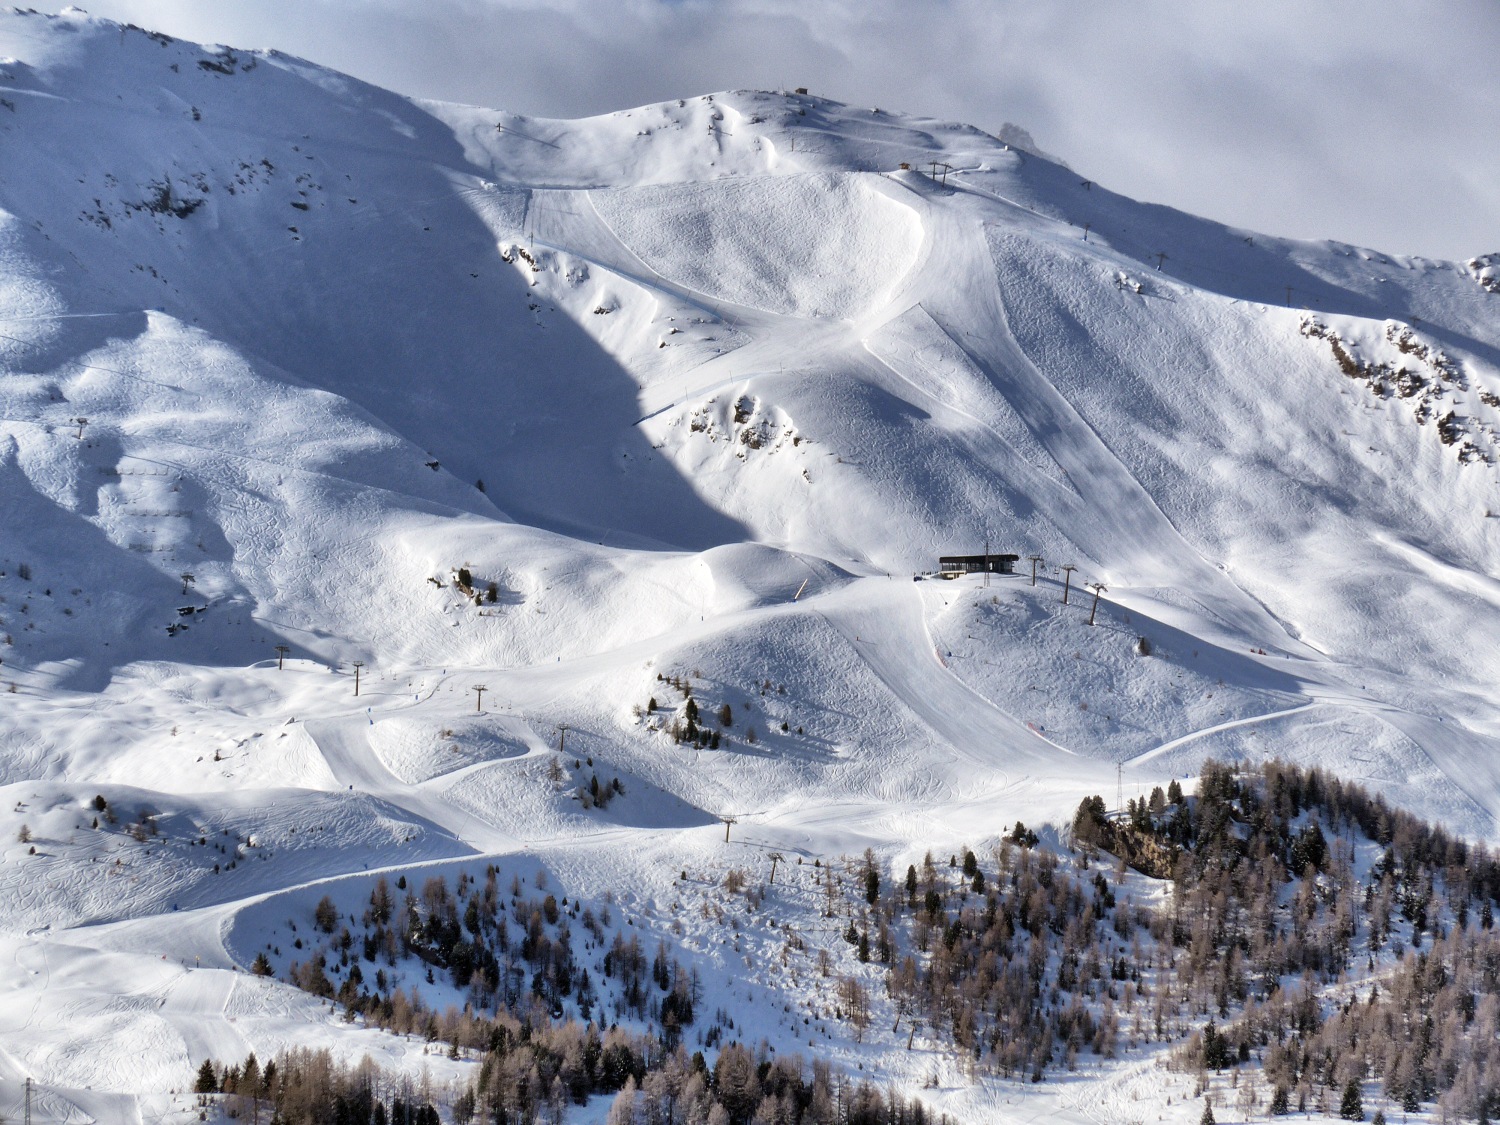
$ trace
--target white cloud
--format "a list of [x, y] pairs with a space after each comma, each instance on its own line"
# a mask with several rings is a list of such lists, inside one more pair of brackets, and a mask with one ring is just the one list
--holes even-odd
[[718, 89], [802, 85], [840, 100], [963, 120], [992, 130], [1015, 120], [1077, 169], [1127, 194], [1278, 234], [1343, 239], [1395, 252], [1457, 257], [1500, 248], [1500, 163], [1494, 134], [1500, 111], [1500, 6], [1489, 0], [1019, 0], [136, 0], [93, 0], [89, 10], [191, 38], [285, 50], [407, 93], [553, 116], [581, 115]]

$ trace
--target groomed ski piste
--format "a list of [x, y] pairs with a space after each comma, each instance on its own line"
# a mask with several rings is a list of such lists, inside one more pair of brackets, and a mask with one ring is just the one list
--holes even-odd
[[[407, 99], [277, 52], [198, 46], [72, 12], [0, 14], [0, 572], [0, 1115], [19, 1120], [28, 1077], [36, 1122], [197, 1121], [190, 1083], [199, 1062], [323, 1045], [455, 1092], [475, 1064], [342, 1018], [332, 1005], [248, 966], [324, 895], [352, 911], [377, 873], [414, 882], [489, 868], [616, 914], [702, 971], [705, 1010], [731, 1012], [739, 1039], [819, 1055], [968, 1122], [1198, 1120], [1190, 1077], [1163, 1071], [1159, 1046], [1032, 1084], [971, 1077], [939, 1039], [891, 1032], [876, 965], [860, 965], [820, 907], [811, 866], [872, 850], [891, 879], [924, 856], [991, 848], [1019, 819], [1058, 842], [1082, 796], [1131, 797], [1194, 774], [1204, 758], [1324, 765], [1474, 839], [1492, 839], [1500, 806], [1500, 580], [1500, 299], [1491, 265], [1402, 258], [1340, 243], [1287, 241], [1136, 202], [977, 129], [799, 94], [735, 90], [569, 122]], [[801, 1022], [820, 985], [777, 969], [783, 925], [869, 984], [877, 1015], [859, 1043], [837, 1021]], [[731, 869], [763, 882], [774, 851], [787, 857], [761, 905], [729, 930], [710, 908]], [[937, 579], [939, 555], [1019, 554], [1017, 574]], [[720, 748], [673, 740], [687, 698], [670, 680], [687, 681]], [[624, 790], [603, 808], [576, 799], [591, 774]], [[602, 1121], [607, 1101], [567, 1116]]]

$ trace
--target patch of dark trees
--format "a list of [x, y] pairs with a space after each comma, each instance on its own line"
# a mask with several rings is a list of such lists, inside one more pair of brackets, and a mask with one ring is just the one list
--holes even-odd
[[[1490, 852], [1392, 806], [1380, 795], [1321, 771], [1272, 762], [1251, 771], [1209, 761], [1193, 796], [1176, 785], [1129, 802], [1122, 815], [1109, 816], [1100, 797], [1084, 799], [1072, 824], [1070, 855], [1042, 848], [1019, 824], [984, 865], [973, 852], [909, 867], [904, 880], [883, 891], [873, 857], [867, 854], [863, 898], [845, 934], [860, 956], [888, 964], [888, 990], [899, 1020], [949, 1041], [976, 1072], [1037, 1081], [1059, 1067], [1073, 1068], [1084, 1053], [1106, 1058], [1142, 1043], [1188, 1041], [1207, 1020], [1234, 1020], [1267, 1004], [1291, 1004], [1283, 980], [1301, 980], [1308, 995], [1459, 932], [1489, 933], [1500, 892], [1500, 867]], [[1280, 1073], [1288, 1087], [1339, 1079], [1327, 1057]], [[1268, 1034], [1245, 1023], [1245, 1033], [1221, 1032], [1235, 1061], [1265, 1049]], [[1440, 1091], [1430, 1076], [1416, 1085], [1402, 1079], [1403, 1097], [1428, 1099]]]
[[658, 1040], [614, 1030], [603, 1039], [571, 1023], [533, 1028], [523, 1038], [507, 1039], [485, 1054], [474, 1081], [442, 1113], [432, 1094], [380, 1069], [367, 1058], [352, 1067], [337, 1062], [326, 1049], [286, 1051], [261, 1067], [252, 1053], [244, 1062], [220, 1066], [206, 1059], [198, 1071], [196, 1089], [205, 1104], [216, 1098], [239, 1120], [292, 1125], [436, 1125], [449, 1118], [458, 1125], [479, 1121], [499, 1125], [562, 1125], [569, 1103], [582, 1103], [590, 1092], [617, 1092], [608, 1116], [609, 1125], [627, 1125], [631, 1122], [700, 1122], [706, 1125], [748, 1125], [765, 1120], [797, 1125], [947, 1125], [949, 1118], [931, 1113], [921, 1101], [834, 1074], [826, 1062], [807, 1064], [797, 1056], [773, 1058], [764, 1047], [756, 1053], [737, 1043], [724, 1047], [711, 1067], [701, 1053], [663, 1052]]
[[[452, 888], [443, 877], [428, 878], [418, 892], [377, 877], [361, 918], [342, 915], [328, 897], [316, 904], [312, 929], [323, 938], [305, 961], [292, 963], [288, 976], [297, 986], [343, 1005], [346, 1018], [447, 1045], [449, 1057], [481, 1060], [475, 1084], [450, 1107], [453, 1120], [521, 1124], [562, 1121], [565, 1107], [610, 1092], [639, 1108], [644, 1120], [695, 1120], [721, 1125], [744, 1125], [767, 1111], [794, 1125], [940, 1125], [921, 1102], [835, 1075], [825, 1062], [775, 1056], [766, 1043], [756, 1053], [734, 1041], [723, 1047], [711, 1067], [700, 1051], [689, 1055], [681, 1039], [702, 997], [698, 975], [672, 957], [662, 942], [651, 955], [636, 936], [617, 931], [607, 905], [598, 912], [552, 896], [527, 896], [517, 876], [504, 894], [493, 865], [480, 880], [461, 873]], [[315, 1051], [279, 1058], [247, 1081], [248, 1064], [200, 1071], [200, 1083], [243, 1101], [252, 1087], [286, 1125], [397, 1122], [395, 1098], [368, 1067], [343, 1070]], [[468, 997], [464, 1007], [435, 1011], [417, 987], [397, 988], [386, 973], [409, 958], [424, 966], [429, 985], [442, 973]], [[734, 1021], [720, 1012], [704, 1041], [721, 1044]], [[424, 1113], [407, 1088], [400, 1109]], [[607, 1009], [639, 1029], [603, 1023]], [[262, 950], [253, 969], [263, 975], [272, 969]], [[575, 923], [582, 929], [582, 950], [575, 950]], [[308, 1084], [325, 1089], [324, 1097], [307, 1095]], [[579, 960], [593, 957], [594, 975]]]
[[[651, 956], [636, 936], [612, 932], [608, 905], [599, 913], [551, 895], [523, 898], [520, 878], [513, 879], [509, 896], [503, 893], [492, 865], [482, 881], [461, 873], [452, 889], [444, 877], [427, 878], [419, 892], [406, 888], [404, 875], [394, 890], [384, 876], [376, 880], [361, 919], [342, 918], [329, 898], [320, 902], [314, 912], [314, 929], [325, 937], [307, 960], [292, 963], [287, 977], [302, 989], [341, 1003], [348, 1019], [360, 1017], [379, 1027], [445, 1041], [455, 1050], [489, 1048], [496, 1016], [561, 1018], [568, 1005], [585, 1024], [594, 1018], [635, 1019], [656, 1025], [669, 1049], [693, 1021], [701, 990], [696, 974], [670, 955], [662, 942]], [[412, 959], [424, 967], [429, 985], [441, 974], [467, 997], [463, 1010], [433, 1011], [417, 986], [402, 990], [387, 972]], [[594, 975], [575, 952], [575, 922], [583, 928], [583, 954], [594, 953]], [[602, 995], [598, 976], [612, 983]]]
[[264, 1120], [272, 1125], [418, 1125], [442, 1125], [442, 1117], [431, 1095], [416, 1089], [410, 1080], [391, 1077], [367, 1058], [351, 1067], [336, 1061], [328, 1050], [295, 1049], [281, 1053], [262, 1067], [252, 1051], [242, 1063], [217, 1064], [206, 1058], [198, 1070], [194, 1088], [205, 1110], [212, 1101], [221, 1101], [229, 1116], [258, 1125]]
[[[1225, 931], [1227, 947], [1259, 971], [1234, 996], [1242, 1003], [1219, 1007], [1223, 1029], [1209, 1023], [1176, 1053], [1182, 1067], [1218, 1070], [1240, 1066], [1261, 1070], [1271, 1090], [1272, 1116], [1338, 1104], [1343, 1115], [1362, 1120], [1362, 1089], [1374, 1081], [1383, 1101], [1411, 1114], [1433, 1105], [1444, 1119], [1490, 1120], [1500, 1108], [1500, 936], [1494, 932], [1495, 905], [1500, 899], [1500, 866], [1490, 851], [1389, 805], [1380, 795], [1317, 770], [1303, 771], [1273, 763], [1254, 774], [1240, 775], [1219, 766], [1203, 779], [1210, 801], [1198, 803], [1210, 820], [1194, 836], [1207, 835], [1208, 869], [1217, 881], [1235, 886], [1234, 872], [1249, 866], [1250, 875], [1279, 863], [1290, 881], [1293, 918], [1312, 937], [1297, 968], [1294, 943], [1275, 956], [1275, 941], [1258, 938], [1265, 916], [1252, 913], [1246, 925], [1221, 909], [1211, 921]], [[1377, 856], [1363, 879], [1356, 877], [1343, 842], [1357, 843]], [[1364, 988], [1337, 987], [1342, 975], [1362, 968], [1370, 975], [1394, 961], [1394, 968]], [[1280, 962], [1282, 979], [1271, 977]]]

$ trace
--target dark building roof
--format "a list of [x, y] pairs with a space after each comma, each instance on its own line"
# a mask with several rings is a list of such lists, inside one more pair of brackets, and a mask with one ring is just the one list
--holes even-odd
[[986, 554], [950, 556], [940, 556], [939, 565], [941, 571], [968, 572], [985, 572], [1010, 573], [1020, 556], [1015, 553], [993, 553]]

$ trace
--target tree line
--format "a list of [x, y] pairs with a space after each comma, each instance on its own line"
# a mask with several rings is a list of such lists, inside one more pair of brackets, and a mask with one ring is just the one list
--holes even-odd
[[[287, 969], [289, 982], [343, 1006], [346, 1019], [448, 1045], [449, 1056], [478, 1058], [476, 1081], [451, 1106], [454, 1120], [520, 1125], [562, 1121], [567, 1108], [600, 1094], [615, 1095], [610, 1125], [745, 1125], [766, 1120], [801, 1125], [941, 1125], [918, 1100], [836, 1075], [825, 1061], [776, 1055], [764, 1042], [756, 1053], [735, 1040], [723, 1045], [711, 1067], [701, 1051], [688, 1055], [681, 1033], [696, 1020], [702, 993], [698, 973], [673, 957], [663, 942], [651, 953], [637, 935], [615, 929], [608, 904], [599, 910], [550, 895], [527, 895], [518, 876], [502, 892], [497, 869], [490, 865], [481, 880], [460, 873], [454, 886], [436, 875], [417, 888], [376, 877], [361, 915], [343, 914], [327, 896], [313, 908], [313, 945], [295, 939], [308, 954]], [[329, 1059], [303, 1054], [278, 1059], [264, 1067], [203, 1065], [199, 1083], [240, 1101], [259, 1096], [285, 1125], [369, 1125], [377, 1120], [396, 1125], [396, 1093], [383, 1098], [369, 1067], [342, 1070]], [[438, 1012], [424, 997], [420, 979], [435, 985], [440, 972], [467, 1000]], [[735, 1021], [719, 1011], [703, 1042], [722, 1045]], [[256, 972], [271, 973], [274, 945], [256, 955]], [[400, 1093], [402, 1112], [426, 1112], [408, 1090]], [[419, 980], [403, 988], [397, 982], [414, 968]], [[581, 962], [593, 953], [594, 977]], [[315, 1097], [304, 1094], [310, 1082], [323, 1092]]]
[[[1038, 1081], [1050, 1072], [1154, 1042], [1183, 1043], [1180, 1065], [1201, 1066], [1205, 1023], [1228, 1021], [1213, 1042], [1213, 1062], [1238, 1066], [1263, 1057], [1286, 1102], [1341, 1105], [1350, 1077], [1378, 1076], [1404, 1105], [1444, 1098], [1474, 1114], [1500, 1102], [1485, 1087], [1476, 1053], [1425, 1047], [1396, 1063], [1385, 1058], [1417, 1023], [1413, 1042], [1427, 1044], [1460, 1027], [1444, 1004], [1477, 1014], [1489, 985], [1472, 985], [1469, 1000], [1445, 993], [1433, 973], [1455, 974], [1448, 943], [1470, 941], [1487, 950], [1500, 884], [1500, 866], [1491, 853], [1391, 805], [1381, 796], [1322, 771], [1273, 762], [1249, 770], [1210, 760], [1191, 796], [1176, 783], [1135, 799], [1112, 817], [1098, 796], [1083, 799], [1073, 820], [1068, 851], [1047, 850], [1023, 824], [1005, 836], [984, 864], [973, 851], [912, 865], [894, 886], [885, 886], [870, 852], [845, 936], [861, 959], [882, 962], [896, 1021], [946, 1040], [975, 1073]], [[1391, 1030], [1358, 1052], [1332, 1046], [1350, 1018], [1318, 1007], [1316, 997], [1348, 976], [1397, 963], [1423, 968], [1427, 1000], [1419, 1007], [1388, 996], [1368, 1018]], [[1296, 1029], [1295, 1049], [1267, 1050], [1285, 1026]], [[1259, 1021], [1266, 1010], [1277, 1013], [1270, 1032]]]

